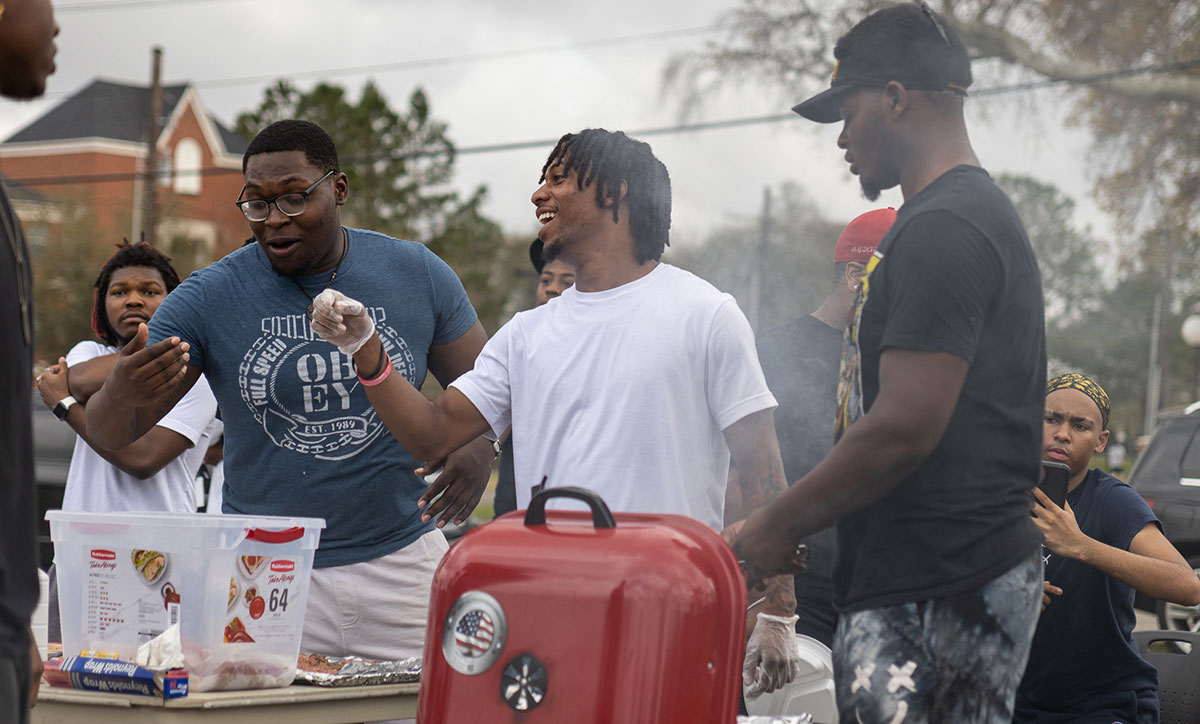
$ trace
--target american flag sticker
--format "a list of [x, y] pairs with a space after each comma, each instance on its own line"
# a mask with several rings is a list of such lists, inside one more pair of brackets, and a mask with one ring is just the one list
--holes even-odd
[[477, 658], [487, 651], [493, 642], [495, 633], [494, 624], [490, 616], [480, 609], [474, 609], [462, 617], [455, 629], [455, 641], [460, 654], [468, 658]]

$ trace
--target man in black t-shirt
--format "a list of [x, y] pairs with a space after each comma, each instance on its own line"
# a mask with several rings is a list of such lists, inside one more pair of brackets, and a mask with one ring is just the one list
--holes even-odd
[[[838, 374], [843, 338], [861, 276], [879, 242], [895, 220], [896, 210], [889, 208], [870, 211], [853, 219], [839, 236], [834, 251], [834, 272], [831, 288], [820, 306], [813, 313], [766, 331], [757, 341], [758, 353], [767, 382], [778, 403], [774, 416], [786, 478], [790, 484], [800, 480], [828, 454], [834, 443], [834, 419]], [[837, 614], [833, 604], [832, 575], [837, 539], [832, 528], [810, 535], [802, 541], [808, 547], [808, 570], [795, 578], [797, 632], [812, 637], [831, 647]], [[730, 516], [730, 504], [726, 505], [726, 520], [740, 520], [744, 515]]]
[[[29, 708], [36, 695], [36, 687], [40, 678], [41, 662], [31, 637], [30, 620], [38, 599], [38, 579], [36, 573], [36, 513], [31, 424], [33, 326], [32, 301], [32, 277], [25, 238], [7, 194], [0, 188], [0, 299], [0, 505], [0, 722], [22, 724], [29, 720]], [[58, 31], [49, 0], [9, 0], [0, 6], [0, 94], [13, 99], [31, 99], [43, 94], [47, 77], [54, 71], [55, 46], [53, 40]]]
[[844, 122], [838, 143], [868, 198], [899, 184], [906, 202], [867, 267], [848, 334], [839, 383], [838, 440], [828, 457], [768, 507], [727, 533], [752, 578], [787, 571], [799, 540], [837, 522], [839, 554], [833, 582], [840, 614], [833, 649], [840, 719], [868, 724], [898, 721], [1008, 722], [1036, 620], [1042, 580], [1041, 535], [1030, 516], [1029, 494], [1039, 475], [1045, 371], [1043, 304], [1037, 262], [1016, 211], [982, 168], [971, 147], [963, 114], [963, 97], [972, 79], [966, 50], [951, 28], [926, 5], [902, 4], [872, 13], [838, 41], [834, 53], [838, 61], [830, 88], [794, 108], [803, 116], [821, 122]]

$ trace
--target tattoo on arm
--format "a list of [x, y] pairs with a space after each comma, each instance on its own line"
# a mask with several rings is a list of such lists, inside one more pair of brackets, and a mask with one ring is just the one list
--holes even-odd
[[792, 575], [782, 575], [765, 579], [764, 583], [766, 587], [764, 594], [766, 600], [764, 604], [764, 612], [779, 615], [789, 616], [794, 613], [797, 605], [794, 593], [794, 581]]
[[768, 456], [768, 460], [760, 460], [753, 470], [739, 471], [742, 511], [745, 515], [769, 503], [785, 491], [787, 487], [781, 460], [777, 456]]

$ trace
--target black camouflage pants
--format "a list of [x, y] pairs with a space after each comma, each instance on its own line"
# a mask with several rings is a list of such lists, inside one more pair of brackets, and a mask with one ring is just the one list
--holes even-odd
[[1024, 671], [1037, 618], [1042, 588], [1043, 563], [1038, 551], [1024, 561], [978, 589], [951, 597], [841, 614], [832, 649], [840, 720], [845, 724], [1011, 724], [1015, 693]]

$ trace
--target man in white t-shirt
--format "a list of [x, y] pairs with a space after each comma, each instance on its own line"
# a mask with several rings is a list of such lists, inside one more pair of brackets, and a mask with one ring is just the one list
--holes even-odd
[[[498, 436], [510, 423], [521, 444], [514, 457], [518, 507], [528, 506], [532, 488], [544, 479], [549, 487], [576, 485], [594, 490], [616, 511], [684, 514], [720, 531], [731, 455], [747, 510], [754, 509], [786, 489], [772, 412], [776, 405], [758, 364], [752, 330], [733, 298], [686, 271], [658, 262], [668, 241], [671, 199], [669, 175], [647, 144], [598, 128], [562, 137], [542, 170], [543, 184], [533, 195], [546, 261], [560, 259], [575, 269], [576, 284], [553, 303], [520, 313], [488, 342], [473, 367], [431, 403], [390, 368], [366, 308], [372, 300], [351, 300], [330, 289], [316, 299], [313, 330], [354, 358], [373, 406], [396, 438], [419, 459], [437, 459], [488, 429]], [[789, 576], [772, 581], [748, 650], [747, 675], [769, 691], [793, 678], [797, 660], [791, 628], [795, 603]]]

